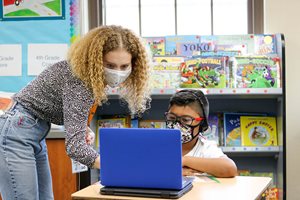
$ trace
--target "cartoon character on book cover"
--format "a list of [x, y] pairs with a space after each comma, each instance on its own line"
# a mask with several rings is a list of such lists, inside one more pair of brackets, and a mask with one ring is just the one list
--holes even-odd
[[276, 118], [274, 117], [252, 116], [241, 116], [240, 121], [241, 119], [241, 125], [242, 145], [245, 146], [277, 146], [277, 133]]
[[187, 59], [181, 66], [181, 82], [180, 87], [185, 88], [226, 88], [226, 81], [225, 70], [227, 62], [227, 57], [197, 57], [195, 58]]
[[235, 74], [234, 81], [235, 79], [235, 87], [238, 88], [276, 88], [280, 87], [280, 70], [279, 57], [254, 56], [248, 56], [244, 57], [236, 56], [234, 62], [233, 60], [234, 65], [233, 69]]

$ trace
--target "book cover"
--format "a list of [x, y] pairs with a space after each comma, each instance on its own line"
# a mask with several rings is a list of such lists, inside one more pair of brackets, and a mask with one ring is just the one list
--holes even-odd
[[163, 120], [140, 120], [139, 123], [139, 128], [166, 128], [166, 122]]
[[166, 41], [165, 50], [165, 55], [179, 55], [177, 51], [177, 44], [182, 43], [190, 43], [195, 44], [200, 43], [200, 36], [198, 35], [173, 35], [171, 36], [165, 36], [165, 43]]
[[179, 88], [181, 75], [180, 74], [180, 69], [181, 63], [153, 63], [153, 68], [151, 72], [151, 76], [150, 79], [152, 89], [175, 89]]
[[216, 142], [218, 146], [219, 144], [220, 146], [219, 138], [220, 140], [219, 133], [219, 118], [218, 114], [212, 113], [210, 115], [209, 113], [208, 122], [209, 126], [208, 130], [206, 130], [203, 134], [203, 136], [207, 138], [208, 140], [212, 140]]
[[[125, 117], [119, 118], [114, 117], [116, 116], [111, 116], [111, 118], [106, 118], [98, 119], [96, 124], [95, 141], [95, 146], [98, 147], [99, 147], [99, 140], [100, 128], [130, 128], [130, 126], [128, 126], [128, 121]], [[104, 116], [107, 117], [109, 116]]]
[[241, 141], [243, 146], [277, 146], [277, 132], [276, 119], [275, 117], [257, 116], [242, 116], [240, 117], [241, 123], [240, 121], [241, 127]]
[[145, 44], [147, 48], [149, 48], [152, 55], [152, 56], [156, 56], [165, 55], [165, 37], [144, 37], [143, 39]]
[[216, 46], [225, 45], [237, 46], [239, 45], [244, 46], [244, 48], [242, 52], [246, 55], [253, 54], [254, 52], [254, 34], [250, 34], [246, 35], [221, 35], [215, 36], [215, 40], [214, 42]]
[[225, 74], [226, 66], [228, 63], [228, 57], [204, 57], [200, 56], [202, 57], [198, 57], [187, 59], [185, 61], [181, 66], [181, 82], [180, 87], [183, 88], [226, 88], [226, 76]]
[[255, 48], [255, 52], [253, 52], [257, 55], [266, 55], [275, 54], [277, 53], [276, 48], [276, 36], [273, 34], [255, 34], [254, 37]]
[[280, 77], [280, 57], [254, 56], [238, 56], [234, 58], [233, 63], [234, 78], [235, 84], [234, 84], [236, 88], [276, 88], [280, 87], [281, 82]]

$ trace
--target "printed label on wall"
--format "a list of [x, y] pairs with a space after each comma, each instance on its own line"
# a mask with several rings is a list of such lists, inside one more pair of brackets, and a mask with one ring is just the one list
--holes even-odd
[[15, 44], [7, 44], [3, 45], [0, 45], [0, 76], [21, 76], [22, 74], [22, 49], [21, 45]]
[[28, 75], [37, 75], [43, 71], [46, 68], [51, 65], [55, 63], [66, 59], [66, 55], [68, 48], [68, 44], [28, 44]]

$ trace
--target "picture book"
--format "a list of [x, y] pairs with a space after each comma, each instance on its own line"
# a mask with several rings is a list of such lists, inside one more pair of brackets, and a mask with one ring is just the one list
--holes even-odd
[[218, 44], [216, 45], [215, 46], [215, 47], [214, 51], [217, 52], [236, 52], [236, 55], [246, 55], [247, 53], [247, 46], [244, 44]]
[[219, 35], [215, 36], [215, 40], [214, 42], [216, 46], [225, 45], [230, 45], [233, 47], [234, 45], [236, 49], [237, 46], [242, 46], [243, 48], [242, 53], [244, 53], [246, 55], [253, 54], [254, 52], [254, 34], [250, 34], [246, 35]]
[[234, 58], [233, 62], [234, 84], [236, 88], [276, 88], [280, 87], [281, 82], [280, 77], [280, 57], [254, 56], [238, 56]]
[[254, 36], [255, 50], [254, 54], [259, 55], [270, 55], [275, 54], [277, 53], [276, 48], [276, 36], [273, 34], [257, 34], [255, 35]]
[[152, 55], [152, 56], [161, 55], [165, 55], [165, 37], [144, 37], [143, 39], [147, 48], [149, 49]]
[[170, 36], [165, 36], [165, 44], [166, 42], [165, 49], [165, 55], [180, 55], [177, 51], [177, 44], [182, 43], [191, 44], [195, 44], [200, 43], [200, 36], [198, 35], [172, 35]]
[[160, 63], [180, 63], [184, 62], [184, 57], [182, 56], [155, 56], [151, 59], [153, 59], [153, 62]]
[[277, 146], [277, 132], [276, 119], [275, 117], [259, 116], [242, 116], [240, 117], [241, 131], [241, 141], [243, 146]]
[[101, 128], [130, 128], [130, 125], [128, 125], [128, 119], [125, 118], [127, 117], [119, 117], [115, 116], [111, 115], [113, 116], [101, 116], [102, 118], [97, 120], [96, 129], [95, 135], [96, 135], [95, 139], [96, 147], [99, 147], [99, 134], [101, 134], [99, 130]]
[[166, 122], [163, 120], [140, 120], [139, 123], [139, 128], [166, 128]]
[[203, 136], [207, 138], [208, 140], [212, 140], [216, 142], [218, 146], [219, 144], [220, 146], [219, 138], [220, 140], [219, 133], [219, 118], [218, 114], [212, 113], [211, 113], [208, 118], [208, 122], [209, 126], [208, 130], [206, 130], [203, 134]]
[[175, 89], [179, 88], [180, 82], [180, 68], [181, 64], [179, 63], [153, 63], [153, 68], [151, 72], [151, 75], [150, 80], [152, 89]]
[[224, 123], [223, 121], [224, 127], [224, 146], [241, 146], [241, 134], [240, 117], [243, 116], [252, 115], [250, 116], [255, 116], [259, 115], [264, 116], [266, 115], [262, 113], [240, 113], [226, 112], [223, 114], [224, 118], [223, 116]]
[[225, 71], [228, 59], [227, 57], [204, 57], [200, 56], [202, 57], [198, 57], [187, 59], [185, 61], [181, 66], [181, 82], [180, 87], [183, 88], [226, 88], [226, 78]]

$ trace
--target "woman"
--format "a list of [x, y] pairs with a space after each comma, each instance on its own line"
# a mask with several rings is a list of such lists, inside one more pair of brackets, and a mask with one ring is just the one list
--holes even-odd
[[66, 61], [59, 62], [46, 69], [23, 89], [13, 96], [13, 103], [7, 111], [0, 118], [0, 192], [4, 200], [17, 199], [53, 199], [52, 185], [45, 139], [50, 129], [50, 123], [64, 125], [66, 133], [65, 141], [67, 154], [73, 159], [92, 168], [100, 169], [100, 155], [86, 142], [86, 132], [90, 131], [87, 125], [89, 112], [95, 102], [99, 107], [107, 101], [107, 86], [114, 87], [121, 86], [120, 97], [126, 101], [132, 114], [141, 114], [149, 107], [150, 97], [150, 91], [148, 85], [149, 69], [147, 55], [140, 39], [130, 30], [117, 26], [102, 26], [92, 30], [71, 46]]

